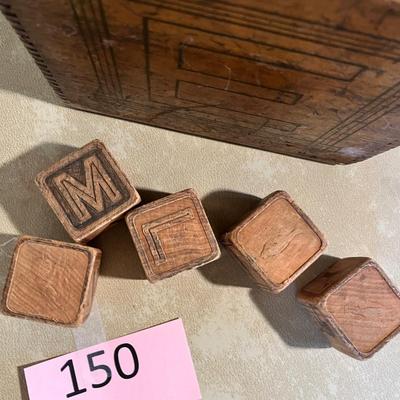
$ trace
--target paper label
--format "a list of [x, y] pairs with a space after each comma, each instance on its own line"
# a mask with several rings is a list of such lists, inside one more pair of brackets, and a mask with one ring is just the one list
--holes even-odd
[[201, 400], [201, 395], [182, 321], [179, 319], [147, 329], [39, 363], [24, 369], [25, 376], [30, 400], [115, 400]]

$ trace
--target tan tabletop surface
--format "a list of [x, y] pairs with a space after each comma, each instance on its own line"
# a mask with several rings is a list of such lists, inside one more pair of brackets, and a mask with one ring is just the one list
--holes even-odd
[[203, 201], [215, 231], [220, 234], [256, 204], [256, 200], [279, 188], [288, 191], [329, 239], [326, 255], [294, 285], [280, 295], [271, 295], [256, 288], [231, 256], [224, 251], [220, 260], [195, 271], [187, 272], [153, 285], [145, 280], [126, 228], [120, 223], [104, 234], [95, 243], [104, 250], [104, 260], [96, 294], [95, 304], [91, 317], [81, 329], [71, 329], [0, 315], [0, 400], [21, 399], [18, 367], [125, 334], [178, 317], [184, 320], [203, 396], [205, 400], [336, 399], [400, 399], [400, 338], [396, 338], [372, 359], [364, 362], [356, 361], [330, 348], [307, 314], [294, 300], [296, 289], [332, 262], [334, 257], [369, 256], [377, 260], [396, 284], [400, 287], [400, 148], [353, 166], [328, 166], [168, 131], [68, 109], [63, 107], [4, 18], [0, 16], [0, 284], [4, 284], [16, 235], [23, 233], [56, 239], [69, 240], [64, 230], [35, 187], [33, 180], [36, 173], [71, 150], [95, 138], [103, 140], [145, 199], [191, 187], [196, 189]]

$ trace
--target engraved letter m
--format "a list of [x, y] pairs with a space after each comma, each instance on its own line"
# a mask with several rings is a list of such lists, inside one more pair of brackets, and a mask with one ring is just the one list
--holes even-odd
[[122, 194], [118, 190], [98, 158], [94, 154], [84, 160], [83, 165], [85, 173], [85, 182], [84, 184], [65, 172], [57, 176], [54, 181], [57, 187], [78, 219], [81, 224], [90, 219], [93, 215], [88, 211], [87, 204], [99, 213], [104, 210], [104, 203], [103, 192], [113, 204], [122, 198]]

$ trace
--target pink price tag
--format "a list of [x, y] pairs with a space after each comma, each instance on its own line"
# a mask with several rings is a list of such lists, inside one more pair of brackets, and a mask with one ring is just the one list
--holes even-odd
[[160, 325], [49, 360], [24, 369], [30, 400], [115, 400], [200, 400], [201, 396], [183, 324], [181, 318], [167, 323]]

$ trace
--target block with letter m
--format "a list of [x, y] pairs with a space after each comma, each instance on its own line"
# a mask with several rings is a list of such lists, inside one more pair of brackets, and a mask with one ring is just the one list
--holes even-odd
[[129, 182], [127, 178], [103, 143], [98, 140], [94, 140], [83, 147], [69, 154], [65, 157], [37, 175], [36, 182], [51, 207], [71, 237], [77, 242], [85, 242], [95, 237], [115, 220], [119, 218], [127, 211], [140, 202], [140, 197], [137, 191]]

